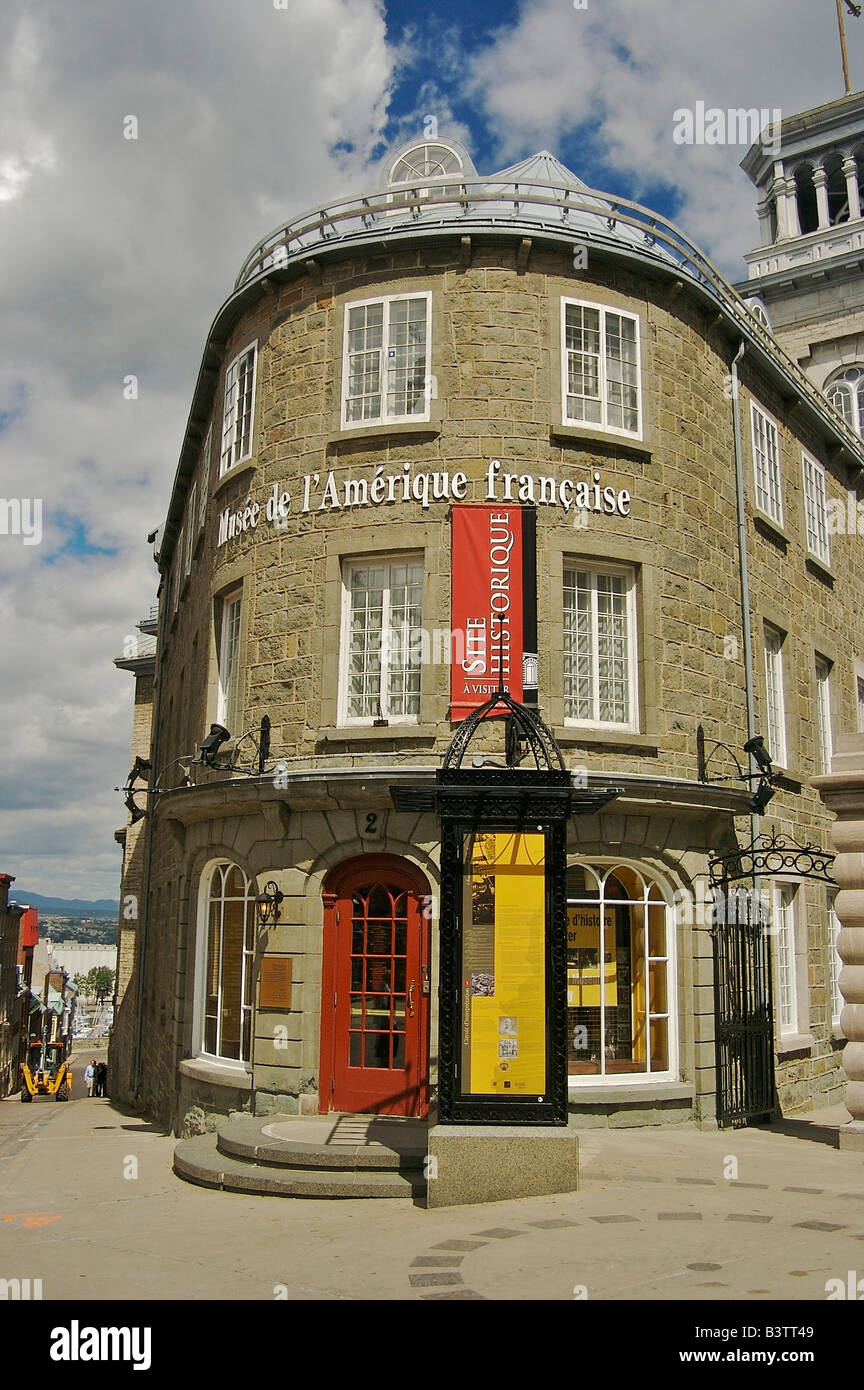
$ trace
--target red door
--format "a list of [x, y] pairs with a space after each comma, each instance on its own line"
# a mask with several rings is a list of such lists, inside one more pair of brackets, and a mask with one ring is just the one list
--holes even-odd
[[324, 894], [324, 949], [322, 965], [322, 1027], [319, 1089], [321, 1109], [424, 1117], [428, 1108], [428, 914], [424, 911], [427, 889], [420, 875], [403, 861], [383, 855], [369, 855], [342, 867], [329, 877]]

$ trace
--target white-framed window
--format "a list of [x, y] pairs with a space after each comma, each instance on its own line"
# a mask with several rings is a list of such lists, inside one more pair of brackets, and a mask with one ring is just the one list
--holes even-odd
[[774, 887], [774, 909], [776, 918], [775, 945], [775, 976], [774, 999], [777, 1030], [780, 1036], [799, 1033], [799, 1020], [797, 976], [796, 904], [797, 884], [782, 883]]
[[838, 1029], [844, 1001], [839, 986], [839, 978], [843, 963], [838, 950], [837, 941], [842, 924], [835, 910], [834, 895], [830, 894], [828, 905], [828, 941], [827, 945], [828, 963], [829, 1006], [832, 1026]]
[[221, 862], [206, 868], [201, 881], [201, 939], [198, 958], [199, 980], [198, 1045], [205, 1056], [242, 1063], [250, 1060], [251, 1044], [256, 895], [251, 881], [238, 866], [229, 862]]
[[850, 428], [860, 435], [864, 434], [864, 367], [854, 366], [845, 369], [835, 376], [825, 387], [825, 394], [834, 408], [842, 417]]
[[375, 557], [343, 563], [343, 607], [340, 673], [340, 722], [347, 725], [371, 724], [380, 719], [394, 723], [417, 722], [420, 710], [424, 568], [422, 556]]
[[254, 419], [254, 403], [257, 366], [257, 342], [247, 347], [235, 357], [228, 367], [225, 378], [222, 439], [220, 461], [220, 478], [236, 465], [251, 457]]
[[416, 295], [396, 295], [346, 304], [345, 312], [343, 364], [342, 417], [343, 427], [375, 423], [394, 423], [429, 419], [432, 382], [429, 372], [431, 329], [431, 291]]
[[567, 925], [568, 1069], [570, 1086], [638, 1083], [677, 1077], [677, 1034], [674, 914], [659, 884], [643, 871], [627, 865], [608, 866], [571, 862], [567, 874]]
[[564, 298], [562, 302], [562, 381], [563, 423], [585, 423], [612, 432], [641, 438], [641, 394], [639, 320], [637, 316], [597, 304]]
[[828, 525], [826, 478], [824, 467], [806, 453], [802, 455], [807, 546], [810, 553], [826, 564], [830, 564], [830, 549]]
[[242, 604], [242, 590], [222, 598], [219, 617], [217, 703], [215, 721], [235, 736], [238, 732], [235, 725], [238, 716], [240, 663], [240, 631]]
[[831, 664], [824, 658], [817, 655], [815, 659], [815, 669], [819, 750], [818, 764], [820, 773], [827, 774], [831, 772], [831, 761], [833, 753], [833, 743], [831, 725], [830, 682]]
[[201, 481], [199, 507], [197, 523], [199, 535], [205, 525], [209, 495], [212, 442], [212, 419], [207, 430], [202, 450], [200, 462], [200, 475]]
[[184, 577], [188, 577], [191, 571], [192, 557], [198, 532], [197, 519], [197, 480], [192, 483], [189, 494], [187, 506], [186, 537], [184, 565]]
[[774, 763], [782, 767], [786, 765], [787, 755], [783, 669], [783, 649], [784, 634], [765, 622], [764, 630], [766, 705], [765, 716], [768, 749]]
[[632, 730], [637, 728], [638, 714], [635, 591], [635, 569], [627, 567], [568, 561], [564, 569], [564, 688], [565, 722], [590, 727], [615, 727]]
[[779, 524], [783, 524], [782, 488], [780, 466], [779, 432], [776, 422], [751, 400], [752, 445], [756, 504], [759, 510]]

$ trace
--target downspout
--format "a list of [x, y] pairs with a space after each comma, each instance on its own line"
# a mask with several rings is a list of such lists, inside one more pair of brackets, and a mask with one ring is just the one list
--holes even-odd
[[138, 1101], [140, 1088], [146, 953], [152, 864], [152, 849], [155, 807], [154, 789], [158, 771], [159, 721], [162, 683], [160, 673], [164, 645], [163, 638], [167, 615], [167, 594], [161, 606], [154, 670], [154, 696], [152, 733], [150, 755], [150, 793], [148, 799], [145, 856], [145, 867], [138, 946], [138, 992], [132, 1078], [132, 1092], [134, 1100]]
[[[742, 339], [731, 365], [731, 377], [736, 493], [738, 547], [746, 705], [747, 739], [754, 737], [756, 733], [753, 646], [751, 620], [749, 576], [747, 553], [747, 530], [740, 411], [738, 365], [745, 353], [746, 342]], [[759, 816], [751, 811], [750, 818], [751, 844], [759, 834]], [[753, 875], [754, 901], [761, 906], [761, 883], [758, 875]], [[758, 770], [752, 753], [748, 758], [748, 770], [752, 775]]]

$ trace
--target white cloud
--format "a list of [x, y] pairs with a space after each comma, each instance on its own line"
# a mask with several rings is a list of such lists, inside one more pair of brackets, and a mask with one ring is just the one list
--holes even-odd
[[[675, 189], [682, 203], [676, 221], [728, 274], [742, 274], [741, 255], [758, 241], [754, 190], [739, 166], [745, 146], [680, 146], [672, 141], [674, 110], [703, 100], [707, 106], [780, 109], [788, 115], [843, 95], [836, 27], [832, 6], [814, 6], [811, 0], [726, 0], [720, 5], [711, 0], [617, 0], [615, 6], [590, 0], [586, 10], [576, 10], [563, 0], [526, 0], [517, 26], [502, 29], [472, 65], [471, 87], [486, 109], [499, 140], [502, 163], [544, 145], [554, 150], [581, 130], [590, 133], [591, 159], [621, 173], [613, 191], [636, 198], [665, 183]], [[861, 70], [864, 60], [864, 23], [849, 22], [850, 59]]]
[[[63, 0], [7, 0], [0, 66], [0, 216], [5, 245], [0, 270], [0, 472], [3, 497], [42, 498], [44, 539], [40, 547], [0, 534], [0, 618], [3, 634], [0, 692], [6, 735], [0, 829], [4, 868], [26, 889], [72, 897], [117, 896], [120, 859], [112, 831], [126, 819], [121, 798], [111, 789], [125, 780], [130, 758], [132, 680], [112, 665], [133, 625], [154, 603], [157, 577], [145, 536], [164, 516], [206, 329], [251, 246], [279, 220], [364, 180], [369, 153], [380, 140], [395, 57], [386, 40], [381, 0], [294, 0], [284, 12], [267, 0], [147, 0], [88, 0], [86, 16]], [[139, 399], [123, 400], [123, 378], [138, 376]], [[138, 140], [123, 139], [124, 117], [138, 118]], [[75, 554], [82, 540], [109, 553]]]

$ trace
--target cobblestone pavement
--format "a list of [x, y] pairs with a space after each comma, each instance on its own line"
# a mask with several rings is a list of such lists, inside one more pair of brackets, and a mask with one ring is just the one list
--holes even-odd
[[576, 1194], [430, 1211], [409, 1201], [284, 1199], [217, 1192], [184, 1184], [170, 1171], [174, 1140], [156, 1127], [117, 1112], [108, 1101], [34, 1102], [30, 1107], [11, 1099], [0, 1104], [0, 1278], [42, 1278], [43, 1299], [438, 1300], [826, 1300], [826, 1281], [864, 1270], [864, 1156], [773, 1129], [704, 1134], [691, 1129], [588, 1131], [581, 1138], [582, 1189]]

